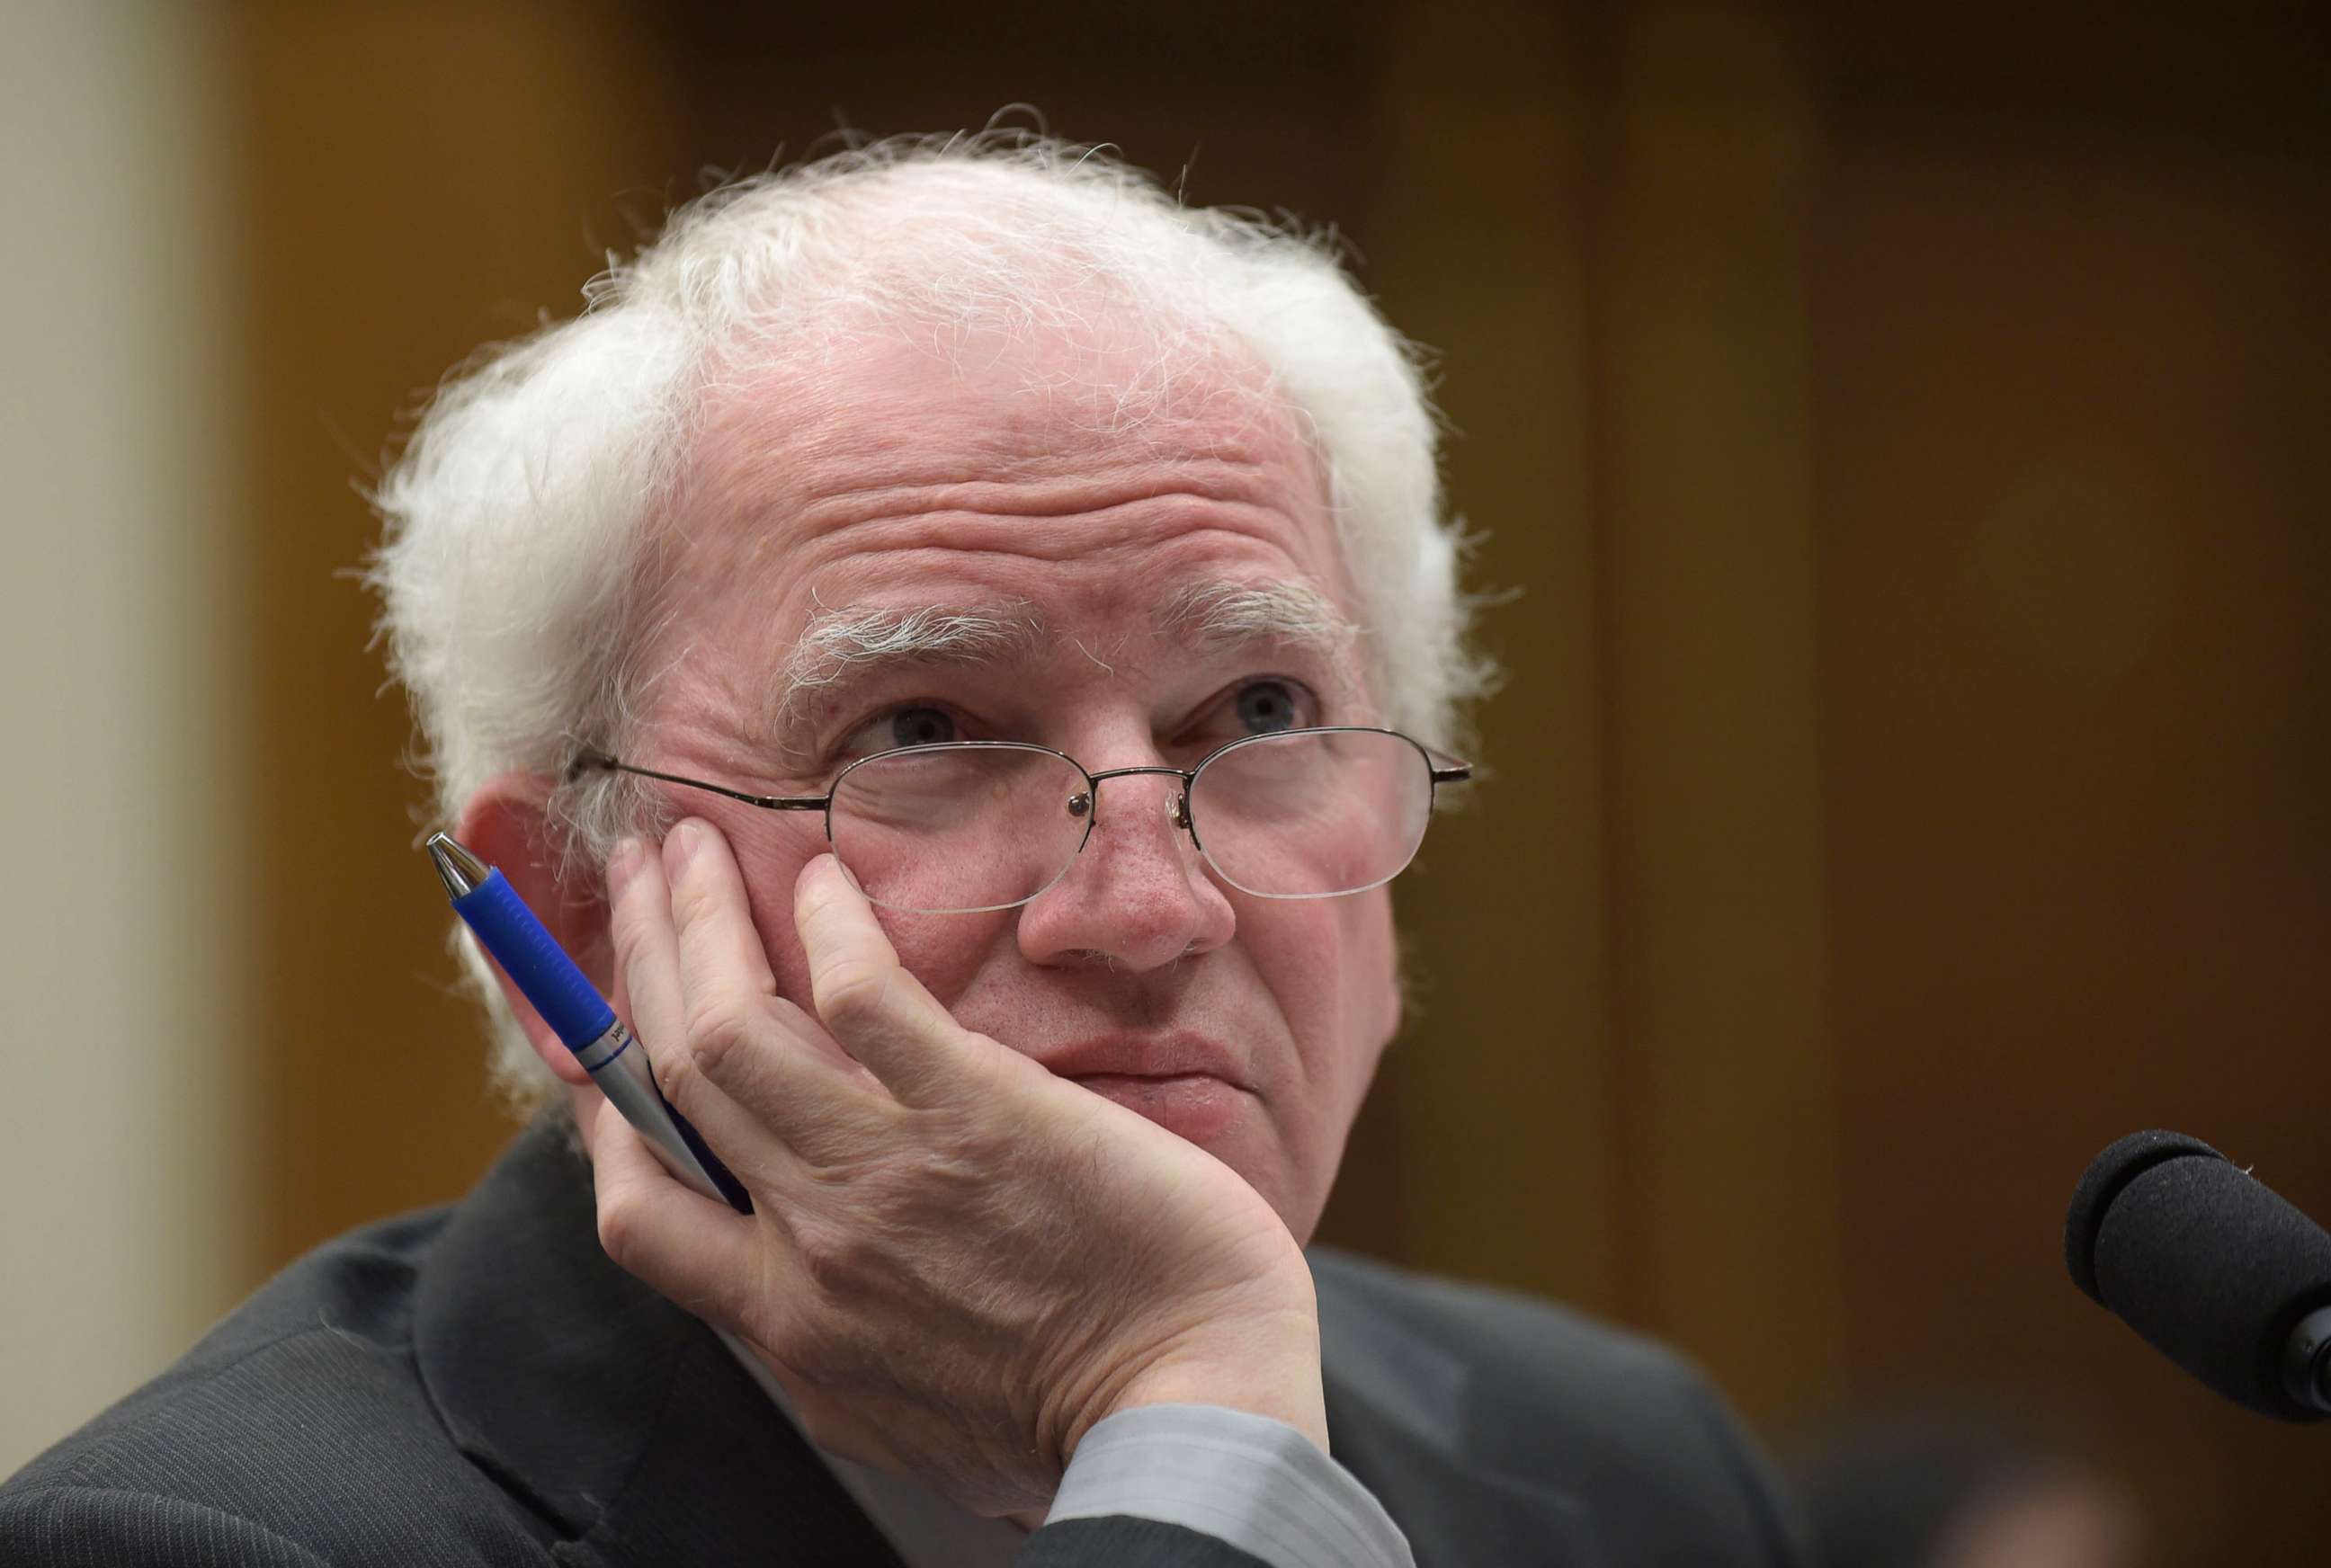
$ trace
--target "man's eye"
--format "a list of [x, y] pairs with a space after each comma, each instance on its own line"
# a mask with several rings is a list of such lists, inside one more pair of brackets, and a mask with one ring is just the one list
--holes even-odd
[[954, 717], [942, 708], [928, 706], [909, 706], [891, 709], [869, 719], [845, 738], [840, 749], [843, 755], [858, 755], [900, 747], [947, 743], [961, 738]]
[[1311, 721], [1305, 712], [1307, 695], [1289, 682], [1276, 679], [1251, 681], [1241, 687], [1232, 697], [1232, 705], [1239, 727], [1246, 734], [1262, 734], [1304, 727]]

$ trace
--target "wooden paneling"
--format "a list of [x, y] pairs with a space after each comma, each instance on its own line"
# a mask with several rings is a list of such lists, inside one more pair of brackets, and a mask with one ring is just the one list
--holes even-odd
[[2321, 281], [2331, 256], [2324, 178], [2235, 145], [2165, 149], [2146, 127], [2068, 134], [1980, 117], [1904, 127], [1898, 107], [1876, 128], [1844, 110], [1811, 250], [1832, 984], [1852, 1368], [1860, 1386], [1978, 1389], [2066, 1421], [2142, 1486], [2169, 1562], [2311, 1563], [2324, 1518], [2312, 1442], [2218, 1402], [2074, 1292], [2060, 1259], [2062, 1209], [2086, 1161], [2120, 1133], [2164, 1125], [2210, 1139], [2317, 1215], [2331, 1215], [2331, 1162], [2316, 1110], [2331, 1098], [2323, 1021], [2331, 1012], [2331, 763], [2323, 693], [2331, 689], [2331, 481], [2312, 423], [2331, 398]]
[[375, 606], [351, 577], [376, 534], [357, 487], [437, 376], [480, 344], [528, 331], [545, 307], [567, 314], [604, 247], [629, 233], [614, 197], [661, 181], [671, 157], [658, 137], [660, 84], [614, 11], [549, 5], [326, 6], [251, 4], [224, 12], [240, 97], [251, 372], [252, 508], [238, 546], [248, 560], [253, 668], [235, 673], [256, 691], [248, 896], [259, 927], [261, 1019], [258, 1187], [270, 1197], [252, 1240], [254, 1275], [360, 1219], [459, 1195], [510, 1130], [480, 1071], [484, 1035], [476, 1012], [454, 993], [442, 893], [417, 851], [427, 789], [399, 765], [410, 737], [405, 708], [367, 645]]
[[1827, 1407], [1839, 1387], [1840, 1275], [1832, 1142], [1820, 742], [1801, 227], [1814, 152], [1810, 83], [1787, 23], [1773, 7], [1645, 5], [1625, 10], [1611, 32], [1594, 302], [1610, 855], [1607, 860], [1625, 1195], [1620, 1244], [1630, 1315], [1705, 1356], [1746, 1410], [1768, 1421]]
[[1536, 5], [1483, 6], [1477, 31], [1450, 29], [1422, 7], [1389, 14], [1377, 41], [1375, 73], [1392, 157], [1372, 182], [1364, 279], [1402, 329], [1432, 345], [1449, 371], [1438, 392], [1451, 431], [1445, 462], [1451, 497], [1480, 540], [1470, 567], [1474, 587], [1498, 599], [1484, 617], [1485, 641], [1508, 673], [1506, 687], [1479, 715], [1480, 781], [1461, 810], [1438, 822], [1418, 871], [1396, 889], [1417, 994], [1377, 1095], [1399, 1130], [1394, 1156], [1398, 1255], [1413, 1265], [1508, 1282], [1607, 1313], [1620, 1308], [1615, 1099], [1609, 1041], [1601, 681], [1589, 441], [1585, 157], [1594, 99], [1583, 92], [1588, 43], [1570, 23]]

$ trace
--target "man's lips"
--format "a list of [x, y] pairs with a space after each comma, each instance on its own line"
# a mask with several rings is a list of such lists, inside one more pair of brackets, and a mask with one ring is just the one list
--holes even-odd
[[1070, 1079], [1140, 1115], [1192, 1143], [1204, 1144], [1230, 1128], [1251, 1098], [1248, 1092], [1221, 1078], [1203, 1072], [1156, 1076], [1114, 1074], [1079, 1075]]
[[1114, 1033], [1092, 1036], [1031, 1052], [1038, 1063], [1057, 1076], [1079, 1079], [1106, 1076], [1145, 1079], [1165, 1079], [1195, 1075], [1211, 1076], [1240, 1088], [1251, 1088], [1245, 1062], [1224, 1043], [1207, 1035], [1187, 1030], [1165, 1033]]
[[1121, 1105], [1194, 1143], [1204, 1143], [1229, 1128], [1253, 1097], [1245, 1067], [1224, 1044], [1205, 1035], [1179, 1031], [1166, 1035], [1111, 1035], [1092, 1037], [1037, 1054], [1036, 1060], [1048, 1069]]

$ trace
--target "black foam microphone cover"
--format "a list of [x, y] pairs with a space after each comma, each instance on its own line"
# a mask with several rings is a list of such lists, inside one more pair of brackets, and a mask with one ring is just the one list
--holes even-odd
[[2292, 1331], [2307, 1314], [2331, 1302], [2331, 1234], [2206, 1144], [2172, 1132], [2136, 1133], [2111, 1145], [2091, 1164], [2076, 1191], [2067, 1219], [2066, 1259], [2076, 1284], [2170, 1358], [2224, 1396], [2261, 1413], [2290, 1421], [2318, 1421], [2326, 1412], [2293, 1396], [2283, 1383], [2282, 1359]]

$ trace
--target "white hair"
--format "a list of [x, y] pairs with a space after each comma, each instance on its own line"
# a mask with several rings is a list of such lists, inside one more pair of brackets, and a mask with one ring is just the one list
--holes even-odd
[[[607, 773], [559, 777], [578, 746], [624, 754], [652, 673], [639, 660], [664, 617], [671, 556], [654, 525], [684, 472], [707, 395], [740, 368], [823, 363], [870, 325], [942, 346], [971, 330], [1024, 339], [1092, 329], [1097, 309], [1142, 344], [1141, 369], [1108, 396], [1125, 419], [1189, 375], [1221, 367], [1223, 347], [1260, 366], [1314, 451], [1365, 630], [1369, 679], [1384, 720], [1438, 747], [1455, 744], [1461, 709], [1492, 678], [1469, 643], [1471, 603], [1459, 588], [1460, 532], [1441, 516], [1434, 423], [1417, 356], [1356, 290], [1327, 238], [1249, 214], [1186, 207], [1145, 174], [1096, 150], [1013, 133], [880, 142], [722, 187], [672, 214], [659, 239], [586, 284], [582, 315], [477, 356], [449, 376], [373, 497], [385, 526], [370, 566], [392, 672], [409, 692], [439, 810], [450, 821], [488, 780], [511, 771], [545, 776], [559, 851], [594, 867], [650, 810], [633, 781]], [[495, 1076], [523, 1104], [543, 1099], [550, 1083], [489, 982], [481, 986], [496, 1022]], [[488, 973], [464, 942], [475, 978]]]

